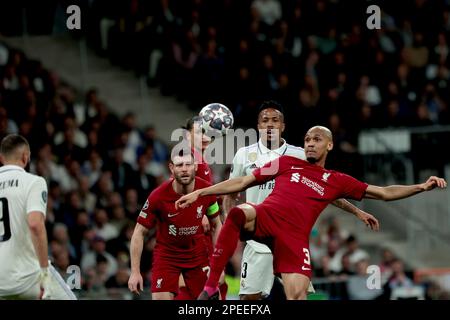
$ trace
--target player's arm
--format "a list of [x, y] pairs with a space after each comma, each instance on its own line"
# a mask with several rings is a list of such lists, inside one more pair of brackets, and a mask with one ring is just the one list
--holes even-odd
[[48, 269], [49, 264], [48, 257], [48, 242], [45, 221], [47, 206], [47, 183], [42, 177], [38, 177], [31, 185], [30, 184], [26, 204], [27, 222], [33, 246], [41, 268], [39, 279], [41, 290], [41, 299], [52, 299], [52, 292], [50, 282], [50, 277]]
[[211, 227], [212, 237], [214, 247], [215, 245], [222, 226], [222, 223], [220, 217], [220, 208], [218, 204], [217, 199], [216, 197], [211, 197], [211, 203], [207, 209], [205, 217], [206, 216], [207, 217]]
[[38, 211], [33, 211], [28, 213], [27, 221], [30, 232], [33, 245], [41, 268], [48, 268], [48, 242], [46, 229], [45, 224], [45, 217], [43, 213]]
[[28, 213], [27, 220], [28, 225], [30, 232], [31, 238], [35, 251], [36, 255], [38, 259], [41, 270], [39, 277], [39, 281], [41, 290], [41, 294], [40, 299], [52, 299], [52, 292], [50, 282], [50, 277], [48, 269], [49, 264], [48, 259], [48, 242], [46, 229], [45, 224], [45, 216], [43, 212], [39, 211], [32, 211]]
[[185, 195], [178, 200], [177, 200], [175, 204], [177, 209], [181, 209], [185, 208], [197, 200], [199, 197], [211, 195], [219, 195], [230, 194], [243, 191], [249, 187], [254, 185], [261, 184], [265, 182], [257, 181], [255, 176], [251, 174], [243, 177], [239, 177], [227, 180], [203, 189], [199, 189], [189, 194]]
[[422, 192], [429, 191], [437, 187], [440, 188], [447, 188], [447, 182], [443, 179], [435, 176], [431, 176], [426, 182], [420, 184], [410, 185], [394, 185], [383, 187], [369, 185], [366, 190], [364, 197], [366, 198], [373, 199], [388, 201], [396, 200], [406, 198], [417, 194]]
[[209, 220], [211, 225], [212, 233], [212, 237], [213, 245], [215, 246], [219, 235], [222, 227], [222, 223], [219, 215], [218, 215], [212, 219]]
[[143, 292], [143, 281], [142, 276], [140, 272], [140, 262], [143, 249], [143, 245], [145, 236], [148, 231], [148, 229], [139, 223], [137, 223], [134, 230], [131, 240], [130, 249], [131, 269], [131, 273], [130, 278], [128, 284], [130, 291], [139, 294], [139, 290]]
[[361, 220], [369, 227], [373, 230], [378, 231], [379, 229], [379, 223], [377, 219], [372, 215], [358, 208], [348, 201], [344, 199], [336, 199], [332, 204], [337, 207], [347, 212], [352, 214], [356, 217]]

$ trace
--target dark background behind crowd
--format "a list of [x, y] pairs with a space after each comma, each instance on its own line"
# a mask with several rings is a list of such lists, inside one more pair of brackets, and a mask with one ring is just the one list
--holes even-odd
[[[71, 4], [80, 4], [82, 15], [82, 30], [70, 32], [75, 40], [85, 37], [91, 47], [114, 64], [135, 71], [137, 76], [144, 76], [149, 86], [160, 88], [162, 95], [172, 95], [183, 101], [195, 112], [210, 101], [222, 102], [232, 110], [238, 127], [255, 127], [258, 105], [265, 99], [277, 100], [284, 106], [287, 125], [286, 138], [290, 144], [302, 145], [302, 137], [307, 128], [316, 124], [326, 125], [333, 131], [336, 146], [327, 165], [362, 178], [361, 160], [357, 148], [357, 136], [362, 129], [394, 127], [409, 127], [450, 124], [449, 104], [450, 98], [449, 82], [450, 0], [383, 1], [294, 0], [288, 1], [266, 0], [125, 0], [119, 1], [21, 1], [0, 4], [0, 35], [17, 36], [24, 33], [24, 16], [28, 35], [65, 33], [66, 7]], [[31, 143], [32, 155], [31, 171], [46, 178], [49, 186], [49, 208], [47, 221], [51, 254], [58, 269], [64, 273], [69, 264], [80, 265], [84, 274], [82, 288], [95, 292], [117, 287], [127, 288], [129, 266], [129, 242], [137, 215], [149, 192], [167, 177], [167, 147], [151, 125], [140, 129], [136, 124], [136, 115], [130, 112], [120, 117], [109, 110], [94, 87], [86, 93], [80, 92], [37, 61], [29, 59], [21, 52], [9, 47], [0, 41], [0, 137], [13, 132], [23, 134]], [[366, 7], [376, 3], [381, 9], [381, 30], [368, 30]], [[348, 246], [348, 238], [337, 237], [336, 243], [326, 240], [319, 242], [319, 250], [328, 250], [330, 255]], [[149, 239], [144, 248], [142, 267], [148, 283], [154, 241]], [[317, 275], [328, 276], [326, 258], [317, 258]], [[358, 260], [348, 265], [349, 272], [358, 273]]]

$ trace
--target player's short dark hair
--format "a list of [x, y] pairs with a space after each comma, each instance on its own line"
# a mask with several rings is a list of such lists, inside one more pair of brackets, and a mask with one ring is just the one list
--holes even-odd
[[268, 101], [264, 101], [260, 106], [258, 111], [258, 115], [264, 110], [269, 108], [277, 110], [282, 114], [284, 115], [284, 110], [282, 105], [276, 101], [272, 100], [266, 100]]
[[194, 161], [195, 159], [195, 158], [192, 150], [189, 145], [186, 141], [182, 141], [180, 145], [177, 145], [172, 149], [170, 159], [169, 157], [169, 162], [173, 164], [173, 158], [177, 156], [182, 157], [188, 155], [190, 155]]
[[27, 140], [23, 136], [16, 134], [9, 134], [2, 139], [0, 147], [0, 154], [7, 156], [11, 155], [16, 149], [22, 146], [25, 146], [29, 148], [29, 144]]
[[187, 130], [190, 131], [194, 128], [194, 124], [202, 121], [202, 117], [197, 115], [196, 115], [187, 120], [186, 124], [182, 128]]

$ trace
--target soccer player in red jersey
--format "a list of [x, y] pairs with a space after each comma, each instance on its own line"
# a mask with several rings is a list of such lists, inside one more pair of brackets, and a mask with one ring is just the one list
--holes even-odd
[[196, 177], [199, 177], [213, 184], [213, 174], [211, 169], [206, 161], [203, 156], [204, 152], [211, 142], [211, 138], [207, 136], [202, 128], [202, 120], [200, 116], [195, 116], [188, 120], [186, 126], [184, 127], [188, 132], [186, 138], [189, 142], [191, 146], [191, 149], [197, 164], [197, 168]]
[[[202, 118], [199, 116], [194, 116], [188, 120], [184, 128], [188, 131], [186, 135], [186, 139], [189, 143], [197, 165], [196, 177], [201, 178], [212, 184], [214, 183], [213, 178], [213, 173], [203, 156], [204, 152], [211, 142], [211, 138], [205, 134], [204, 130], [202, 127]], [[213, 252], [213, 245], [210, 231], [211, 227], [208, 220], [205, 215], [202, 222], [210, 254], [211, 256]], [[196, 296], [192, 297], [188, 294], [183, 277], [181, 274], [179, 284], [180, 288], [179, 293], [176, 298], [176, 300], [187, 300], [196, 299]], [[227, 283], [225, 281], [225, 274], [223, 273], [220, 279], [220, 295], [222, 300], [225, 300], [228, 289]], [[219, 205], [221, 199], [219, 197]]]
[[151, 285], [152, 299], [157, 300], [171, 300], [178, 294], [179, 286], [179, 275], [183, 275], [189, 295], [194, 298], [200, 293], [205, 283], [209, 269], [209, 251], [202, 224], [202, 218], [206, 215], [211, 223], [214, 241], [216, 239], [221, 227], [218, 204], [216, 196], [209, 196], [198, 200], [188, 208], [182, 209], [175, 209], [175, 202], [183, 195], [198, 189], [207, 187], [211, 184], [202, 179], [195, 177], [196, 166], [193, 155], [187, 153], [173, 156], [169, 166], [173, 177], [151, 192], [139, 215], [131, 241], [130, 253], [131, 257], [131, 275], [128, 283], [130, 291], [137, 293], [143, 289], [143, 281], [140, 271], [140, 262], [143, 246], [143, 241], [147, 230], [156, 227], [156, 245], [154, 250]]
[[[211, 273], [198, 300], [216, 299], [218, 291], [217, 284], [221, 272], [235, 248], [241, 232], [248, 233], [251, 237], [269, 245], [272, 249], [274, 258], [273, 262], [275, 274], [281, 274], [285, 288], [287, 299], [305, 299], [312, 272], [309, 251], [309, 234], [317, 218], [327, 205], [338, 198], [349, 198], [359, 200], [366, 198], [389, 201], [405, 198], [437, 187], [444, 188], [448, 185], [444, 179], [432, 176], [424, 183], [406, 186], [394, 185], [382, 187], [367, 184], [345, 174], [324, 168], [327, 155], [333, 148], [332, 135], [328, 127], [314, 126], [305, 134], [304, 145], [307, 161], [288, 156], [283, 156], [253, 171], [253, 174], [228, 180], [207, 188], [196, 191], [179, 199], [175, 206], [182, 208], [187, 207], [201, 196], [225, 194], [243, 191], [248, 187], [261, 184], [275, 178], [275, 189], [260, 205], [243, 204], [232, 209], [229, 213], [216, 244], [211, 265]], [[379, 226], [377, 220], [373, 218], [363, 221], [376, 230]]]

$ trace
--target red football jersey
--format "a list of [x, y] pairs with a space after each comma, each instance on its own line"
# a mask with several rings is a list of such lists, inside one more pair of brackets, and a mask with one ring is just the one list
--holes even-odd
[[[187, 208], [177, 211], [175, 208], [175, 201], [179, 199], [182, 195], [176, 193], [173, 189], [172, 185], [173, 179], [170, 179], [151, 192], [138, 217], [137, 222], [149, 229], [157, 226], [155, 253], [159, 258], [164, 258], [187, 267], [196, 266], [200, 261], [204, 261], [204, 257], [208, 255], [208, 249], [202, 225], [202, 219], [205, 214], [210, 219], [215, 218], [219, 213], [219, 209], [216, 196], [209, 196], [201, 197], [195, 202]], [[194, 190], [200, 189], [210, 186], [208, 182], [196, 177]]]
[[364, 195], [368, 185], [348, 175], [336, 171], [328, 170], [300, 159], [289, 156], [282, 156], [260, 168], [254, 169], [253, 174], [258, 182], [264, 182], [275, 179], [275, 186], [271, 194], [264, 200], [263, 204], [271, 208], [270, 213], [276, 215], [279, 219], [281, 223], [286, 223], [294, 228], [303, 239], [309, 239], [309, 235], [316, 220], [320, 214], [328, 204], [339, 198], [348, 198], [360, 201]]
[[203, 157], [202, 154], [194, 149], [192, 149], [193, 154], [195, 160], [197, 164], [197, 168], [196, 177], [203, 178], [201, 179], [205, 180], [210, 183], [213, 184], [213, 174], [211, 169], [208, 164]]

